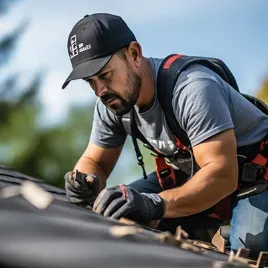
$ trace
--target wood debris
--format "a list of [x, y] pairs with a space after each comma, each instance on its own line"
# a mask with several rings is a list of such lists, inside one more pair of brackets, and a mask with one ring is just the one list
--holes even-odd
[[0, 197], [3, 198], [10, 198], [19, 195], [21, 195], [29, 202], [34, 206], [39, 209], [45, 209], [52, 203], [54, 199], [52, 195], [40, 187], [36, 184], [30, 181], [25, 181], [19, 186], [14, 186], [3, 188], [0, 193]]
[[144, 230], [141, 228], [140, 228], [133, 226], [112, 226], [109, 230], [111, 235], [114, 237], [121, 238], [129, 235], [133, 235], [138, 233], [142, 233]]

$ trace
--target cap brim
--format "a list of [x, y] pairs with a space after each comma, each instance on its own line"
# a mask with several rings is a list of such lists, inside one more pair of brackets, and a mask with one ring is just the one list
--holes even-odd
[[108, 62], [111, 59], [112, 55], [112, 54], [101, 58], [92, 59], [87, 61], [85, 61], [83, 62], [74, 67], [73, 71], [70, 74], [62, 86], [62, 89], [64, 89], [69, 83], [72, 80], [80, 79], [92, 76], [99, 72]]

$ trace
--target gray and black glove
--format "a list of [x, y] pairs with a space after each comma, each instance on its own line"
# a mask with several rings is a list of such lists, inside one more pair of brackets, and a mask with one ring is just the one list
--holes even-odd
[[165, 211], [165, 202], [159, 195], [155, 194], [140, 193], [133, 189], [125, 185], [121, 184], [111, 188], [107, 188], [101, 191], [94, 203], [93, 209], [96, 213], [101, 214], [107, 217], [118, 219], [122, 217], [126, 217], [133, 220], [141, 223], [145, 223], [149, 222], [153, 220], [158, 220], [163, 218]]
[[68, 198], [70, 202], [78, 204], [88, 204], [93, 201], [94, 201], [98, 193], [99, 189], [99, 184], [98, 180], [96, 176], [92, 174], [85, 174], [77, 170], [75, 171], [71, 171], [66, 173], [64, 177], [65, 179], [65, 187], [67, 198]]

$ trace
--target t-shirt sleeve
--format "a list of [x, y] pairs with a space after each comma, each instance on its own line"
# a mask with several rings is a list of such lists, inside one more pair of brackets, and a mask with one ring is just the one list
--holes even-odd
[[90, 139], [90, 141], [97, 145], [101, 147], [108, 148], [115, 148], [121, 146], [125, 141], [127, 134], [125, 130], [120, 122], [120, 119], [110, 112], [98, 99], [95, 106], [94, 114], [93, 123]]
[[175, 115], [181, 127], [187, 134], [192, 147], [213, 136], [223, 131], [234, 127], [230, 112], [228, 98], [225, 91], [217, 81], [204, 77], [206, 78], [198, 78], [187, 83], [185, 83], [183, 87], [179, 88], [179, 86], [174, 89], [172, 103]]

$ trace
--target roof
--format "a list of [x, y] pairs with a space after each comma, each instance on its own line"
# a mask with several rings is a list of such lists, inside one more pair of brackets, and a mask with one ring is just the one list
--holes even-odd
[[[182, 244], [164, 234], [148, 228], [129, 226], [118, 221], [106, 218], [93, 212], [90, 206], [84, 207], [69, 203], [66, 198], [64, 190], [47, 184], [41, 181], [3, 166], [0, 166], [0, 214], [0, 267], [7, 267], [86, 267], [140, 267], [215, 267], [223, 267], [227, 264], [228, 256], [223, 254], [207, 250], [194, 250], [194, 248], [183, 249]], [[40, 208], [36, 200], [42, 196], [44, 191], [49, 200], [46, 206]], [[45, 190], [38, 193], [40, 187]], [[233, 267], [229, 262], [228, 267]], [[32, 187], [34, 184], [37, 188]]]

